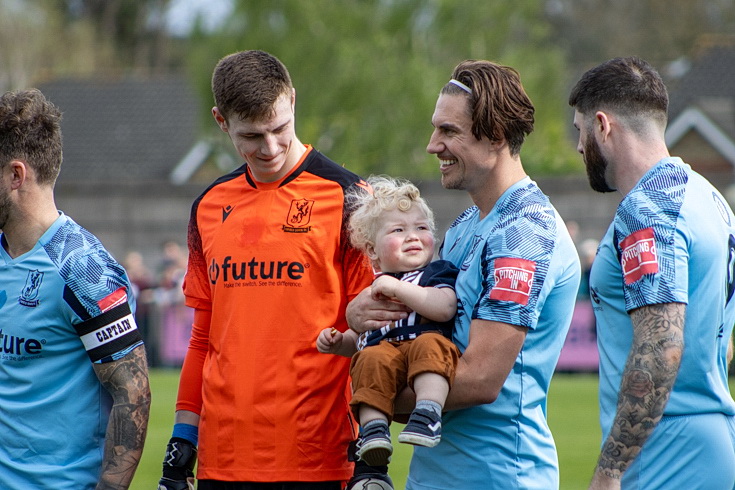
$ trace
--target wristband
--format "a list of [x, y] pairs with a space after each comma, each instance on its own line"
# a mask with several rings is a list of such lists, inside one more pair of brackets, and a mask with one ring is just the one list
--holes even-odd
[[176, 423], [173, 428], [172, 438], [178, 438], [187, 440], [195, 446], [198, 446], [198, 426], [182, 423]]

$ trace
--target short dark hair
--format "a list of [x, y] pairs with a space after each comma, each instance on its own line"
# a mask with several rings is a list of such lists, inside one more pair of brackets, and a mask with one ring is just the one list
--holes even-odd
[[442, 90], [441, 94], [466, 94], [470, 100], [472, 127], [472, 133], [478, 140], [485, 136], [492, 141], [499, 141], [504, 138], [508, 143], [511, 154], [515, 155], [519, 153], [526, 136], [534, 130], [534, 106], [521, 84], [520, 75], [515, 69], [484, 60], [466, 60], [457, 65], [452, 74], [452, 79], [459, 81], [470, 89], [472, 93], [467, 93], [464, 89], [452, 83], [447, 83]]
[[599, 110], [608, 110], [619, 114], [624, 117], [643, 116], [655, 119], [665, 124], [668, 110], [668, 94], [665, 84], [657, 71], [647, 62], [637, 57], [622, 57], [609, 60], [587, 71], [572, 89], [569, 98], [569, 105], [585, 116]]
[[236, 115], [243, 120], [247, 119], [260, 120], [272, 115], [274, 106], [279, 97], [285, 94], [290, 94], [293, 87], [289, 72], [283, 63], [276, 57], [263, 51], [255, 50], [248, 50], [231, 54], [221, 59], [215, 68], [212, 79], [212, 88], [215, 104], [224, 118], [229, 119], [232, 115]]
[[61, 111], [44, 96], [39, 89], [30, 89], [4, 93], [0, 99], [0, 166], [16, 159], [24, 162], [34, 170], [38, 184], [53, 185], [58, 177], [62, 161], [62, 137], [60, 124], [62, 116]]

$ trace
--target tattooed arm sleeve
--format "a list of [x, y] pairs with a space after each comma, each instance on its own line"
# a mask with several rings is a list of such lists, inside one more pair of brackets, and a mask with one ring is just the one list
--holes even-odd
[[100, 381], [113, 397], [113, 404], [107, 428], [100, 479], [96, 489], [128, 489], [141, 458], [148, 425], [151, 397], [149, 385], [147, 363], [144, 345], [139, 345], [127, 355], [117, 361], [94, 365], [95, 371]]
[[623, 374], [619, 394], [616, 414], [610, 433], [604, 443], [595, 473], [595, 480], [613, 479], [619, 481], [625, 471], [639, 453], [643, 445], [661, 419], [677, 375], [684, 347], [684, 322], [686, 305], [679, 303], [667, 303], [641, 307], [630, 312], [634, 330], [633, 341]]

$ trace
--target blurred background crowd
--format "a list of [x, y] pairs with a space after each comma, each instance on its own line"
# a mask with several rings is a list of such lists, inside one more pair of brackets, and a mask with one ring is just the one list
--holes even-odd
[[187, 249], [175, 241], [166, 241], [161, 248], [161, 255], [157, 264], [150, 266], [146, 263], [146, 258], [139, 251], [129, 251], [123, 261], [134, 289], [137, 303], [136, 320], [138, 326], [142, 331], [147, 350], [149, 362], [152, 367], [178, 367], [182, 364], [190, 336], [194, 310], [185, 305], [182, 287], [187, 264]]

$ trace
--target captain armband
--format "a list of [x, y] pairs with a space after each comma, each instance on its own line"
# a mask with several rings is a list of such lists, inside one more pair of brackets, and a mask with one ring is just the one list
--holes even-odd
[[129, 304], [125, 302], [108, 310], [96, 317], [75, 325], [76, 330], [92, 362], [111, 357], [115, 354], [142, 341], [142, 337], [139, 331]]

